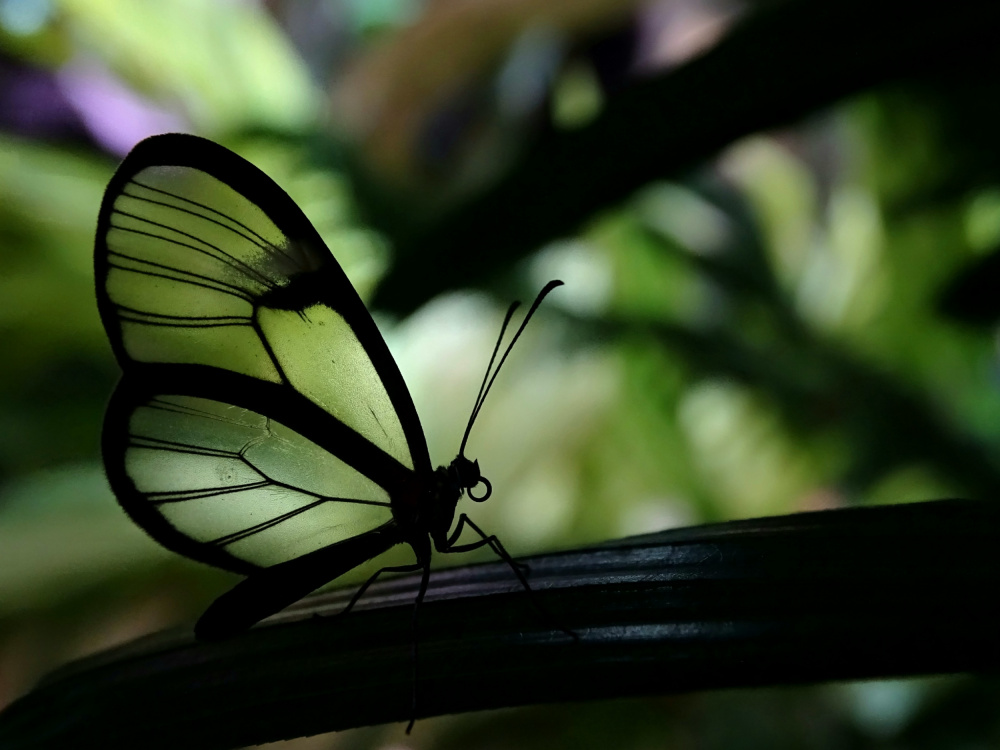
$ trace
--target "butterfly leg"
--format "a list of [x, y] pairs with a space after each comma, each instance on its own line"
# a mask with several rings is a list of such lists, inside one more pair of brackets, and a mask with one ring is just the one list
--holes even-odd
[[[575, 640], [579, 640], [579, 636], [572, 631], [554, 622], [551, 616], [536, 599], [533, 591], [528, 582], [522, 569], [528, 567], [518, 563], [509, 554], [495, 535], [488, 535], [473, 522], [464, 512], [459, 518], [459, 522], [451, 536], [448, 540], [449, 544], [448, 549], [439, 550], [444, 553], [464, 552], [488, 546], [510, 567], [527, 593], [532, 605], [539, 614], [544, 622], [568, 635]], [[481, 537], [480, 541], [459, 545], [454, 544], [466, 524]]]
[[332, 616], [335, 617], [345, 615], [352, 610], [355, 605], [368, 588], [373, 584], [382, 573], [393, 572], [399, 573], [414, 572], [425, 567], [418, 563], [407, 565], [384, 567], [378, 570], [357, 589], [344, 609]]
[[[464, 552], [474, 550], [488, 545], [495, 554], [510, 565], [515, 571], [519, 570], [525, 574], [530, 573], [530, 566], [516, 560], [509, 554], [495, 535], [487, 535], [464, 513], [459, 516], [459, 521], [454, 531], [447, 541], [447, 548], [440, 551], [449, 553], [454, 552]], [[471, 528], [481, 537], [480, 541], [461, 545], [455, 545], [466, 524]], [[525, 578], [518, 573], [518, 577], [524, 587], [529, 588]]]
[[422, 565], [418, 563], [417, 566], [423, 569], [419, 590], [414, 605], [412, 620], [412, 647], [411, 651], [412, 665], [412, 682], [411, 717], [405, 731], [409, 735], [415, 723], [417, 709], [419, 669], [418, 639], [418, 619], [419, 609], [426, 593], [429, 581], [430, 569], [429, 565]]
[[406, 729], [406, 734], [410, 733], [415, 722], [417, 706], [417, 688], [419, 673], [418, 642], [418, 615], [420, 606], [426, 594], [429, 581], [430, 569], [428, 565], [417, 563], [406, 565], [384, 567], [378, 570], [358, 588], [345, 608], [337, 613], [334, 617], [345, 615], [350, 611], [365, 592], [377, 579], [382, 573], [391, 572], [403, 573], [408, 572], [423, 571], [417, 596], [415, 600], [411, 626], [412, 636], [411, 658], [412, 662], [412, 684], [411, 717]]

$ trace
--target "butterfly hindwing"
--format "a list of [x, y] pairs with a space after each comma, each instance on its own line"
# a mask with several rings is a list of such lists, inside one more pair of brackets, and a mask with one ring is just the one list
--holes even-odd
[[407, 388], [372, 319], [333, 256], [295, 203], [262, 172], [222, 147], [194, 136], [170, 135], [151, 138], [134, 148], [109, 184], [99, 216], [95, 260], [99, 309], [124, 375], [106, 416], [104, 436], [105, 463], [115, 492], [130, 515], [164, 545], [205, 562], [244, 572], [284, 562], [377, 527], [391, 519], [390, 499], [412, 492], [416, 477], [431, 472], [426, 444]]
[[164, 545], [190, 557], [241, 573], [274, 565], [384, 525], [392, 520], [389, 492], [301, 434], [253, 410], [198, 396], [155, 393], [124, 386], [115, 391], [105, 423], [106, 464], [123, 508]]

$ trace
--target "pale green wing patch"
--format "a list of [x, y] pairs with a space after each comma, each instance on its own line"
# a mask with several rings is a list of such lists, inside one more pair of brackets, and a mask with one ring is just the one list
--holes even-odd
[[409, 468], [414, 467], [400, 420], [372, 362], [349, 325], [338, 313], [323, 305], [314, 305], [299, 313], [261, 309], [259, 317], [261, 330], [270, 344], [276, 360], [289, 383], [313, 402]]
[[[122, 499], [125, 509], [155, 536], [174, 548], [190, 544], [183, 552], [194, 558], [211, 560], [213, 554], [221, 553], [253, 566], [265, 567], [289, 560], [380, 526], [392, 520], [389, 497], [384, 489], [298, 433], [258, 413], [216, 401], [189, 396], [160, 395], [135, 406], [128, 417], [122, 470], [135, 489]], [[161, 521], [148, 523], [153, 515]], [[157, 529], [170, 529], [159, 535]]]
[[281, 232], [257, 206], [223, 182], [199, 170], [181, 167], [150, 166], [133, 176], [113, 202], [106, 241], [110, 267], [104, 287], [121, 323], [124, 350], [135, 361], [209, 364], [274, 382], [282, 380], [254, 325], [255, 299], [289, 282], [295, 256], [288, 252]]

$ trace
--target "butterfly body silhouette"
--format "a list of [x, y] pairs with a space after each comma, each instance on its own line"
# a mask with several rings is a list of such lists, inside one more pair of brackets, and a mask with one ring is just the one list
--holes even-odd
[[[464, 494], [479, 502], [491, 496], [491, 486], [464, 452], [470, 429], [507, 354], [542, 299], [559, 281], [545, 286], [499, 361], [496, 356], [514, 308], [509, 311], [455, 461], [432, 470], [423, 432], [407, 387], [372, 318], [336, 260], [298, 206], [263, 172], [222, 146], [195, 136], [172, 134], [149, 138], [133, 148], [110, 181], [100, 209], [95, 246], [95, 273], [99, 312], [123, 375], [108, 405], [101, 442], [107, 474], [118, 500], [130, 517], [163, 546], [192, 558], [248, 577], [213, 603], [195, 626], [199, 638], [210, 640], [235, 634], [398, 544], [412, 547], [414, 564], [382, 568], [359, 589], [348, 609], [380, 572], [423, 571], [417, 604], [426, 592], [432, 552], [451, 553], [487, 546], [508, 562], [526, 588], [524, 574], [495, 537], [486, 534], [456, 507]], [[457, 543], [465, 528], [478, 535], [473, 543]]]

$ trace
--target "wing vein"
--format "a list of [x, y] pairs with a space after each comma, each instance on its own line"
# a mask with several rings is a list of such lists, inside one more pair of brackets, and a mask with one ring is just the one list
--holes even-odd
[[273, 244], [250, 227], [225, 213], [181, 195], [153, 187], [133, 178], [132, 184], [155, 193], [167, 196], [196, 207], [232, 223], [235, 227], [208, 215], [179, 206], [130, 193], [126, 188], [121, 194], [146, 202], [192, 215], [214, 224], [242, 238], [261, 249], [277, 253], [290, 261], [295, 261], [285, 248]]
[[[283, 248], [274, 245], [261, 235], [247, 225], [232, 217], [207, 205], [178, 194], [150, 186], [134, 178], [130, 181], [136, 185], [152, 192], [171, 197], [179, 201], [195, 206], [230, 222], [246, 232], [245, 234], [223, 223], [208, 216], [166, 203], [145, 198], [144, 200], [177, 210], [186, 212], [212, 222], [231, 231], [264, 249], [268, 249], [279, 253], [289, 260], [293, 260], [292, 256]], [[123, 194], [138, 197], [128, 193], [123, 189]], [[259, 241], [255, 242], [253, 238]]]
[[[159, 273], [109, 261], [108, 266], [126, 272], [134, 273], [155, 278], [162, 278], [225, 293], [234, 296], [252, 304], [255, 297], [245, 289], [204, 275], [147, 260], [115, 251], [109, 250], [108, 256], [123, 259], [134, 263], [139, 266], [145, 266], [164, 271]], [[158, 236], [136, 230], [120, 227], [114, 227], [122, 230], [145, 236], [154, 237]], [[184, 243], [175, 243], [181, 246], [190, 247]], [[173, 277], [170, 273], [177, 274]]]
[[221, 487], [210, 487], [187, 490], [171, 491], [150, 491], [144, 493], [152, 505], [160, 505], [234, 494], [263, 488], [271, 485], [270, 481], [264, 481]]
[[[182, 247], [186, 247], [196, 252], [223, 263], [239, 273], [245, 274], [269, 289], [277, 288], [275, 284], [256, 268], [202, 238], [173, 226], [168, 225], [115, 207], [114, 213], [118, 215], [133, 219], [138, 222], [168, 231], [202, 244], [204, 248], [152, 232], [147, 232], [111, 223], [110, 228], [146, 236]], [[124, 192], [127, 197], [136, 197]]]

